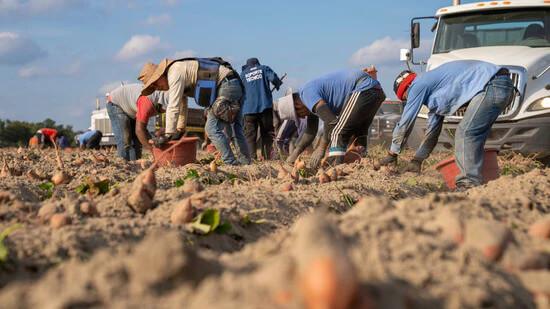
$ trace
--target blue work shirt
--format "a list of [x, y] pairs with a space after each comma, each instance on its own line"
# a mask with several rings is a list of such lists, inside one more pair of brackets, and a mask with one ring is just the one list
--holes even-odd
[[346, 101], [353, 92], [359, 92], [368, 90], [372, 88], [381, 88], [379, 82], [371, 77], [365, 72], [359, 69], [348, 69], [332, 73], [310, 81], [304, 85], [300, 92], [300, 98], [307, 108], [312, 111], [314, 106], [321, 100], [325, 101], [331, 110], [335, 115], [339, 114]]
[[264, 110], [273, 108], [273, 100], [270, 83], [272, 83], [277, 90], [281, 86], [282, 82], [274, 71], [268, 66], [257, 64], [259, 65], [248, 66], [244, 66], [240, 76], [245, 88], [245, 96], [242, 110], [244, 115], [262, 113]]
[[428, 116], [427, 132], [438, 131], [434, 128], [442, 125], [445, 116], [452, 115], [461, 107], [470, 101], [473, 97], [484, 89], [487, 84], [495, 75], [499, 71], [500, 67], [490, 63], [476, 60], [460, 60], [446, 63], [435, 69], [418, 76], [411, 85], [408, 91], [407, 99], [401, 119], [394, 129], [393, 134], [392, 144], [390, 149], [392, 153], [399, 154], [414, 125], [417, 116], [421, 109], [422, 105], [426, 105], [429, 111]]
[[98, 131], [95, 130], [91, 130], [83, 133], [78, 136], [79, 145], [83, 145], [87, 143], [90, 138]]

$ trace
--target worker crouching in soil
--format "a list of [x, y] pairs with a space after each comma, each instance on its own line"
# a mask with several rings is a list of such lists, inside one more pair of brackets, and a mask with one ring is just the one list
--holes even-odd
[[77, 136], [77, 140], [80, 149], [99, 149], [100, 147], [101, 140], [103, 136], [102, 132], [98, 130], [89, 130]]
[[394, 130], [392, 144], [387, 157], [381, 161], [381, 165], [395, 164], [400, 153], [414, 125], [415, 120], [423, 105], [429, 109], [427, 129], [423, 140], [413, 159], [408, 165], [407, 170], [419, 172], [423, 161], [430, 155], [436, 145], [443, 126], [444, 117], [452, 115], [462, 107], [467, 106], [466, 112], [455, 133], [455, 157], [460, 173], [456, 180], [457, 190], [464, 190], [482, 183], [481, 171], [483, 163], [484, 145], [493, 124], [504, 108], [511, 103], [514, 93], [514, 87], [511, 79], [508, 70], [487, 62], [470, 60], [462, 60], [447, 63], [418, 77], [414, 72], [404, 71], [395, 80], [394, 89], [399, 99], [405, 102], [404, 110], [401, 118]]
[[[142, 142], [146, 147], [150, 147], [145, 138], [145, 143], [140, 141], [136, 132], [140, 130], [136, 124], [136, 116], [138, 113], [138, 101], [141, 97], [142, 85], [136, 83], [132, 84], [122, 85], [107, 94], [107, 110], [111, 123], [117, 147], [117, 151], [118, 155], [127, 161], [133, 161], [141, 158], [142, 152]], [[161, 91], [154, 91], [147, 96], [147, 100], [156, 104], [162, 105], [166, 105], [168, 101], [167, 94]], [[145, 123], [145, 131], [147, 125]]]
[[287, 161], [292, 162], [309, 146], [314, 139], [318, 129], [319, 118], [324, 122], [324, 138], [313, 154], [311, 162], [312, 167], [317, 167], [325, 153], [325, 148], [329, 145], [328, 163], [332, 165], [343, 163], [344, 158], [348, 145], [351, 141], [352, 136], [361, 137], [356, 140], [360, 146], [366, 147], [369, 127], [385, 96], [379, 82], [370, 75], [367, 70], [351, 69], [332, 73], [306, 83], [299, 93], [295, 93], [279, 100], [278, 107], [281, 119], [292, 119], [298, 122], [298, 118], [307, 117], [307, 125], [304, 133], [298, 142], [296, 147]]
[[[206, 108], [207, 112], [206, 130], [215, 147], [220, 151], [223, 161], [228, 165], [250, 164], [250, 156], [248, 146], [243, 131], [241, 107], [243, 96], [243, 86], [238, 74], [234, 71], [230, 64], [219, 58], [184, 58], [186, 59], [172, 60], [165, 59], [158, 65], [149, 63], [144, 66], [138, 78], [144, 83], [142, 95], [147, 95], [156, 90], [167, 90], [169, 94], [169, 103], [166, 109], [166, 122], [165, 133], [158, 137], [152, 138], [149, 142], [159, 147], [171, 140], [179, 140], [185, 133], [187, 110], [187, 97], [193, 97], [199, 106]], [[223, 130], [230, 124], [232, 128], [238, 152], [236, 159], [230, 146], [230, 142]]]

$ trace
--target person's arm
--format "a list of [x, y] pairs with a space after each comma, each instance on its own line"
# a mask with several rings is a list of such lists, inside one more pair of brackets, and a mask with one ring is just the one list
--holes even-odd
[[283, 83], [278, 76], [270, 67], [266, 66], [265, 68], [265, 72], [269, 81], [273, 84], [276, 90], [279, 90], [281, 85], [283, 84]]
[[295, 147], [292, 152], [289, 156], [287, 160], [288, 163], [293, 163], [304, 150], [312, 144], [314, 140], [318, 130], [319, 123], [319, 119], [316, 115], [311, 115], [307, 117], [307, 124], [304, 132], [298, 140]]
[[418, 114], [426, 97], [427, 90], [420, 85], [414, 85], [420, 87], [411, 87], [409, 92], [408, 99], [401, 117], [393, 132], [392, 144], [390, 148], [390, 154], [396, 155], [400, 153], [408, 138], [413, 128]]
[[137, 105], [136, 122], [135, 132], [138, 139], [142, 145], [146, 149], [152, 149], [151, 145], [149, 141], [151, 138], [150, 134], [148, 131], [147, 127], [150, 117], [154, 116], [157, 113], [151, 100], [151, 96], [140, 96], [136, 104]]
[[338, 122], [338, 119], [334, 113], [330, 109], [328, 105], [324, 100], [320, 100], [314, 107], [314, 113], [319, 116], [319, 118], [323, 121], [324, 125], [324, 141], [330, 142], [330, 137], [332, 133]]
[[147, 123], [145, 123], [140, 121], [136, 121], [135, 133], [143, 147], [144, 148], [148, 150], [150, 150], [152, 147], [149, 141], [151, 137], [147, 129]]
[[171, 73], [169, 70], [168, 75], [168, 82], [169, 86], [168, 95], [168, 105], [166, 109], [166, 119], [165, 134], [170, 135], [175, 134], [178, 126], [178, 122], [182, 105], [187, 102], [183, 102], [184, 94], [185, 82], [179, 73], [180, 72], [175, 72]]
[[442, 130], [444, 117], [440, 115], [434, 113], [430, 113], [429, 116], [425, 136], [420, 146], [416, 152], [414, 158], [414, 160], [422, 162], [424, 160], [429, 156], [437, 144], [439, 136]]

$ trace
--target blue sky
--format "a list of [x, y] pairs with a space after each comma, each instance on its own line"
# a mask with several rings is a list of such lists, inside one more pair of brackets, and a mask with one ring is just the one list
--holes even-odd
[[405, 67], [399, 60], [399, 48], [407, 47], [409, 22], [412, 17], [433, 15], [438, 7], [449, 5], [451, 1], [432, 0], [414, 1], [290, 1], [284, 0], [262, 3], [250, 0], [224, 1], [202, 0], [109, 0], [0, 0], [0, 114], [0, 118], [39, 121], [48, 117], [81, 130], [89, 126], [89, 116], [98, 96], [103, 101], [102, 94], [123, 81], [135, 82], [142, 64], [147, 61], [157, 62], [163, 57], [190, 56], [223, 56], [239, 69], [248, 57], [258, 57], [262, 63], [270, 66], [280, 75], [288, 73], [287, 86], [298, 87], [305, 82], [320, 75], [343, 68], [376, 65], [379, 70], [379, 77], [388, 96], [393, 97], [392, 85], [394, 76]]

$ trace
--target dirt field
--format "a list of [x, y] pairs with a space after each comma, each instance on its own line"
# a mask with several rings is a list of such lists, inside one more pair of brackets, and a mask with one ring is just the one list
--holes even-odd
[[[62, 153], [63, 161], [71, 182], [53, 187], [48, 181], [57, 168], [54, 151], [2, 149], [0, 154], [10, 168], [3, 169], [0, 180], [0, 231], [13, 230], [0, 247], [0, 303], [2, 308], [214, 308], [535, 308], [550, 308], [550, 170], [532, 160], [514, 155], [499, 156], [502, 177], [485, 185], [462, 193], [449, 192], [434, 165], [450, 153], [437, 153], [426, 162], [422, 175], [383, 169], [374, 171], [373, 162], [383, 155], [384, 149], [376, 147], [363, 162], [343, 166], [337, 181], [321, 183], [316, 175], [303, 171], [298, 182], [287, 176], [280, 178], [278, 162], [261, 163], [239, 168], [219, 166], [217, 172], [210, 171], [208, 154], [201, 154], [202, 163], [178, 168], [162, 168], [156, 171], [157, 188], [154, 197], [154, 207], [142, 215], [135, 212], [126, 204], [136, 178], [149, 163], [126, 163], [107, 152], [82, 152]], [[186, 209], [189, 220], [189, 205], [194, 219], [202, 213], [203, 223], [176, 224], [174, 209]], [[192, 182], [205, 189], [193, 188]], [[407, 152], [401, 162], [412, 155]]]

